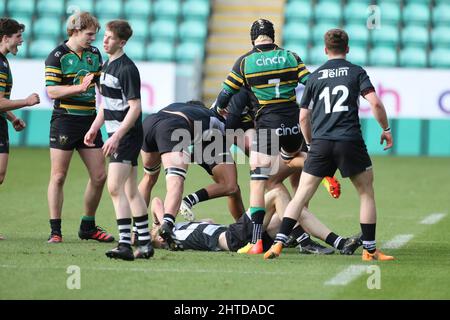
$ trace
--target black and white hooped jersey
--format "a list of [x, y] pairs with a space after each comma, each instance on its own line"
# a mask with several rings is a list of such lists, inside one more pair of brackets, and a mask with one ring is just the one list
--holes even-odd
[[359, 95], [363, 96], [375, 90], [366, 72], [362, 67], [353, 64], [344, 59], [331, 59], [312, 73], [305, 88], [300, 105], [303, 108], [308, 108], [312, 109], [312, 115], [311, 119], [312, 125], [312, 139], [318, 139], [352, 141], [363, 139], [361, 131], [359, 117], [358, 113], [359, 109]]
[[219, 235], [227, 230], [227, 227], [223, 225], [213, 224], [205, 222], [182, 222], [180, 223], [176, 223], [174, 228], [174, 232], [178, 240], [182, 242], [184, 249], [198, 250], [207, 251], [220, 251], [218, 244]]
[[[112, 61], [107, 60], [103, 66], [100, 79], [101, 89], [101, 93], [103, 97], [103, 102], [106, 131], [110, 135], [116, 131], [124, 119], [129, 109], [129, 105], [128, 100], [141, 99], [140, 91], [141, 85], [139, 72], [133, 61], [124, 53], [122, 56]], [[134, 127], [129, 131], [134, 130], [142, 127], [141, 115], [137, 120]]]

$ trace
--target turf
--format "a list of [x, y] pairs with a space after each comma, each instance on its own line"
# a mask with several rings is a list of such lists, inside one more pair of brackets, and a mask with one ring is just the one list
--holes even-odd
[[[368, 289], [366, 284], [369, 274], [364, 273], [346, 286], [326, 286], [325, 282], [350, 265], [361, 264], [360, 248], [354, 256], [321, 256], [299, 255], [295, 249], [289, 249], [278, 260], [264, 261], [261, 256], [243, 256], [235, 253], [183, 252], [156, 251], [155, 257], [149, 261], [126, 262], [108, 260], [103, 253], [113, 245], [78, 240], [77, 232], [82, 211], [82, 199], [87, 178], [87, 174], [78, 156], [73, 158], [65, 189], [63, 220], [64, 244], [46, 244], [49, 230], [46, 194], [49, 172], [49, 157], [47, 149], [26, 149], [16, 148], [11, 150], [9, 169], [5, 183], [0, 188], [1, 217], [0, 232], [9, 239], [0, 242], [0, 299], [312, 299], [450, 299], [450, 233], [449, 198], [450, 182], [450, 158], [410, 158], [374, 157], [375, 186], [378, 211], [377, 240], [380, 245], [400, 234], [414, 234], [413, 239], [400, 249], [385, 250], [395, 255], [396, 262], [374, 263], [381, 268], [381, 289]], [[331, 199], [322, 188], [311, 203], [311, 210], [335, 232], [345, 236], [359, 232], [358, 199], [349, 181], [341, 180], [343, 194], [339, 200]], [[199, 204], [195, 209], [199, 218], [211, 217], [221, 224], [232, 222], [223, 198]], [[113, 208], [108, 193], [104, 192], [97, 218], [97, 223], [117, 235]], [[185, 192], [194, 191], [210, 182], [208, 175], [198, 166], [190, 166]], [[81, 290], [69, 290], [66, 285], [69, 275], [66, 268], [71, 265], [79, 266], [81, 271]], [[248, 204], [248, 169], [246, 165], [239, 165], [240, 184], [245, 204]], [[419, 223], [424, 217], [436, 212], [446, 213], [445, 218], [435, 225], [423, 225]], [[165, 184], [161, 178], [153, 195], [163, 196]]]

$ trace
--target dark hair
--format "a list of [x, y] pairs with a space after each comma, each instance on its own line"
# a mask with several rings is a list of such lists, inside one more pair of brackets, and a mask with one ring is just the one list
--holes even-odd
[[20, 31], [24, 32], [25, 28], [25, 24], [21, 24], [17, 21], [13, 19], [9, 18], [0, 18], [0, 42], [4, 35], [9, 37], [16, 33]]
[[199, 106], [206, 108], [206, 106], [202, 101], [196, 100], [192, 100], [185, 102], [188, 104]]
[[117, 36], [120, 40], [124, 40], [126, 41], [131, 37], [133, 33], [132, 29], [130, 25], [127, 21], [123, 20], [112, 20], [107, 23], [106, 28], [113, 32], [114, 35]]
[[261, 35], [265, 35], [269, 37], [274, 41], [275, 41], [275, 33], [273, 23], [268, 20], [264, 19], [259, 19], [254, 22], [253, 23], [251, 27], [250, 33], [252, 44], [253, 44], [256, 39]]
[[331, 29], [325, 33], [324, 38], [326, 48], [333, 53], [340, 54], [346, 53], [346, 52], [348, 45], [349, 39], [348, 35], [344, 30], [340, 29]]

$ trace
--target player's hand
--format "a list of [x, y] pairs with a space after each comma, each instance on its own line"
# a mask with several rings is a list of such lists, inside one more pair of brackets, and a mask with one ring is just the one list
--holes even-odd
[[384, 148], [384, 150], [388, 150], [388, 149], [392, 148], [393, 144], [393, 141], [392, 134], [389, 130], [389, 132], [384, 131], [381, 135], [380, 144], [383, 145], [384, 141], [386, 141], [386, 145]]
[[12, 120], [12, 124], [14, 128], [17, 132], [21, 131], [26, 128], [26, 124], [22, 119], [18, 118], [16, 118], [13, 122]]
[[40, 103], [40, 98], [38, 94], [37, 93], [33, 93], [27, 97], [26, 100], [26, 105], [28, 106], [32, 106]]
[[78, 86], [80, 86], [81, 93], [83, 93], [87, 91], [94, 77], [94, 74], [89, 73], [84, 77], [82, 83]]
[[119, 140], [115, 134], [114, 134], [109, 138], [107, 139], [102, 148], [104, 156], [106, 157], [107, 156], [114, 154], [117, 150], [119, 144]]
[[95, 146], [94, 142], [97, 135], [97, 131], [90, 129], [85, 135], [84, 140], [84, 144], [90, 147], [94, 147]]
[[222, 109], [221, 108], [217, 108], [217, 111], [219, 114], [220, 115], [223, 117], [226, 117], [228, 114], [228, 110], [226, 108]]

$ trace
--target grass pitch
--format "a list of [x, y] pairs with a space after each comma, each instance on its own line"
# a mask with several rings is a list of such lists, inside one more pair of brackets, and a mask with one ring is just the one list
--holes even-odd
[[[87, 178], [87, 174], [78, 156], [74, 156], [66, 184], [62, 228], [64, 244], [46, 244], [49, 229], [46, 194], [49, 175], [49, 153], [47, 149], [15, 149], [11, 153], [8, 173], [5, 183], [0, 188], [0, 233], [8, 238], [0, 243], [0, 299], [260, 299], [450, 299], [450, 215], [450, 158], [408, 158], [374, 157], [375, 187], [378, 211], [377, 242], [380, 247], [398, 235], [413, 235], [412, 239], [399, 249], [384, 249], [397, 258], [392, 262], [363, 264], [360, 257], [361, 248], [354, 256], [321, 256], [301, 255], [294, 249], [286, 250], [278, 260], [264, 261], [261, 256], [249, 256], [223, 252], [173, 252], [157, 250], [154, 258], [148, 261], [125, 262], [106, 259], [104, 253], [114, 245], [82, 241], [76, 237], [83, 206], [82, 200]], [[340, 200], [333, 199], [321, 188], [311, 203], [311, 210], [336, 233], [345, 236], [359, 232], [358, 201], [356, 193], [348, 180], [341, 180], [342, 194]], [[346, 285], [325, 284], [351, 265], [379, 266], [379, 289], [369, 289], [367, 284], [371, 274], [364, 271]], [[216, 222], [226, 224], [233, 222], [223, 198], [196, 205], [197, 218], [213, 217]], [[105, 189], [96, 222], [117, 236], [117, 231], [112, 203]], [[196, 190], [210, 183], [210, 178], [200, 167], [193, 165], [189, 169], [185, 190], [185, 194]], [[72, 265], [79, 266], [81, 273], [81, 289], [67, 289], [67, 268]], [[248, 205], [248, 166], [240, 165], [239, 178], [245, 205]], [[432, 213], [445, 213], [444, 218], [435, 224], [426, 225], [419, 223]], [[162, 175], [153, 195], [164, 196], [165, 184]]]

